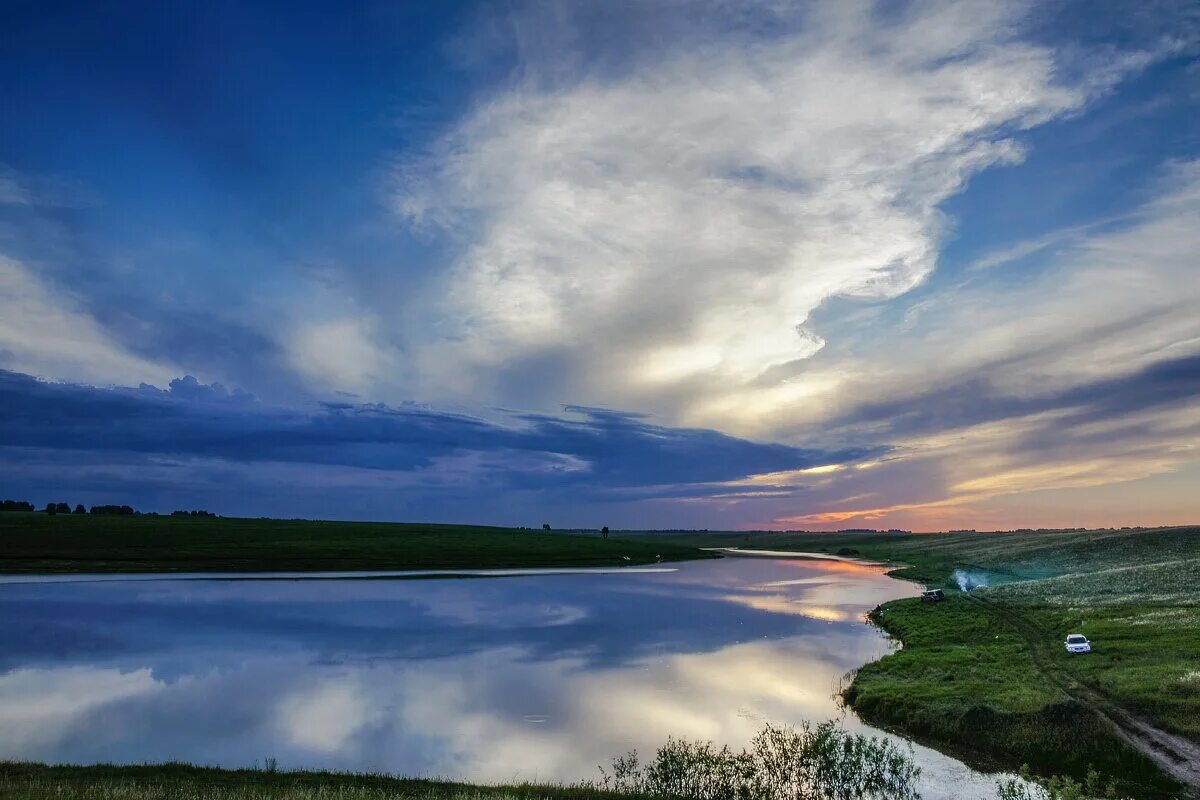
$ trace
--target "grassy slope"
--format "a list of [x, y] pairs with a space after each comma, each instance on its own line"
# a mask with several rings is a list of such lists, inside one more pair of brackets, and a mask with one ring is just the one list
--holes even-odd
[[[681, 543], [837, 553], [851, 550], [864, 557], [905, 562], [898, 576], [951, 588], [954, 568], [965, 568], [987, 577], [993, 587], [976, 593], [982, 602], [955, 596], [941, 605], [904, 600], [886, 604], [879, 624], [905, 642], [905, 648], [861, 669], [849, 691], [849, 700], [865, 717], [943, 746], [980, 764], [1029, 764], [1045, 774], [1067, 772], [1080, 776], [1089, 763], [1125, 780], [1126, 789], [1149, 796], [1167, 786], [1148, 761], [1122, 744], [1094, 714], [1063, 692], [1061, 681], [1077, 681], [1106, 703], [1141, 716], [1162, 729], [1200, 741], [1200, 595], [1200, 528], [1176, 528], [1160, 530], [901, 535], [773, 534], [668, 538]], [[1095, 642], [1095, 654], [1071, 658], [1060, 646], [1066, 632], [1084, 632]]]
[[332, 522], [185, 517], [58, 515], [0, 512], [0, 573], [83, 573], [206, 571], [286, 571], [608, 566], [704, 557], [693, 547], [641, 540], [634, 541], [479, 526]]
[[371, 800], [419, 798], [425, 800], [599, 800], [619, 797], [630, 800], [631, 795], [619, 795], [582, 788], [528, 785], [485, 787], [446, 782], [406, 779], [380, 775], [321, 772], [270, 772], [255, 770], [225, 770], [178, 764], [139, 766], [105, 766], [74, 767], [0, 762], [0, 800], [173, 800]]

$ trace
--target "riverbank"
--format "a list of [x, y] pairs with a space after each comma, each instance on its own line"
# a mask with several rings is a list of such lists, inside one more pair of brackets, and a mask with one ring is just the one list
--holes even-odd
[[225, 800], [410, 800], [588, 800], [639, 800], [637, 795], [621, 794], [582, 787], [525, 784], [502, 786], [484, 786], [452, 782], [401, 778], [385, 775], [315, 771], [278, 771], [259, 769], [229, 770], [180, 764], [129, 766], [50, 766], [42, 764], [0, 762], [0, 800]]
[[113, 516], [0, 512], [0, 573], [29, 574], [203, 572], [284, 572], [599, 567], [631, 565], [715, 557], [694, 547], [654, 541], [481, 526], [162, 516]]
[[516, 785], [484, 786], [367, 774], [316, 772], [278, 772], [273, 761], [263, 770], [220, 770], [177, 763], [136, 767], [58, 767], [25, 763], [0, 763], [0, 797], [130, 800], [183, 797], [228, 800], [335, 798], [353, 800], [372, 798], [458, 798], [480, 800], [507, 798], [628, 798], [673, 798], [697, 800], [782, 800], [788, 798], [839, 800], [870, 797], [879, 800], [920, 800], [917, 785], [922, 771], [905, 751], [889, 740], [845, 732], [834, 721], [797, 727], [764, 725], [745, 747], [736, 751], [706, 741], [670, 738], [643, 761], [634, 750], [614, 758], [597, 783], [587, 781], [570, 785]]
[[[900, 599], [883, 605], [876, 621], [905, 645], [902, 649], [860, 669], [846, 693], [847, 701], [867, 720], [937, 747], [978, 766], [1014, 768], [1025, 762], [1042, 775], [1066, 773], [1081, 779], [1090, 766], [1117, 779], [1123, 791], [1139, 797], [1169, 796], [1176, 790], [1170, 772], [1186, 783], [1193, 780], [1188, 748], [1200, 742], [1200, 596], [1194, 580], [1200, 566], [1200, 528], [1150, 530], [935, 534], [776, 534], [670, 537], [670, 541], [695, 545], [820, 552], [906, 564], [891, 574], [947, 590], [950, 599], [939, 604]], [[1067, 633], [1082, 632], [1094, 642], [1094, 653], [1070, 657], [1060, 644]], [[959, 582], [976, 588], [961, 594]]]

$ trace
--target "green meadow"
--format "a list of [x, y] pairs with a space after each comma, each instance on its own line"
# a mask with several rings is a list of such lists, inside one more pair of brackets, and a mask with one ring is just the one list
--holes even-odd
[[133, 766], [49, 766], [37, 764], [0, 763], [0, 797], [4, 800], [166, 800], [602, 800], [619, 797], [629, 800], [630, 796], [592, 789], [536, 785], [517, 785], [488, 787], [450, 782], [400, 778], [384, 775], [312, 771], [294, 772], [258, 770], [227, 770], [180, 764]]
[[0, 512], [0, 573], [86, 573], [398, 570], [618, 566], [707, 557], [694, 547], [637, 539], [602, 539], [599, 534], [585, 535], [482, 526], [347, 522], [140, 515], [118, 516]]

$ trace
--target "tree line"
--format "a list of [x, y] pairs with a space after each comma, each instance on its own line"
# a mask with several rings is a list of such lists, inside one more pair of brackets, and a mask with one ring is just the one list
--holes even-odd
[[[106, 504], [92, 505], [90, 509], [81, 504], [77, 504], [73, 507], [67, 502], [50, 502], [41, 510], [50, 515], [65, 514], [79, 515], [122, 516], [144, 515], [128, 505]], [[31, 502], [6, 499], [0, 502], [0, 512], [34, 512], [38, 509]], [[177, 510], [172, 512], [170, 516], [217, 517], [215, 513], [204, 510]], [[148, 516], [158, 516], [157, 512], [148, 512]]]

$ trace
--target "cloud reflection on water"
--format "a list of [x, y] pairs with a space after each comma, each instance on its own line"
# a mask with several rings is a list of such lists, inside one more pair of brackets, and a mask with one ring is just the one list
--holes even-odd
[[[91, 584], [84, 586], [8, 586], [0, 592], [6, 671], [0, 683], [0, 757], [72, 762], [185, 760], [242, 767], [271, 756], [282, 765], [381, 770], [493, 781], [520, 779], [572, 780], [596, 776], [596, 766], [631, 748], [649, 750], [672, 734], [742, 744], [767, 720], [786, 723], [837, 716], [834, 694], [845, 672], [884, 653], [888, 645], [857, 619], [883, 593], [893, 596], [910, 590], [875, 571], [848, 575], [818, 563], [728, 559], [688, 565], [672, 574], [401, 582]], [[83, 626], [96, 625], [98, 635], [79, 648], [49, 648]], [[825, 608], [837, 613], [822, 621], [793, 610]], [[29, 623], [42, 627], [41, 636], [30, 636]]]

